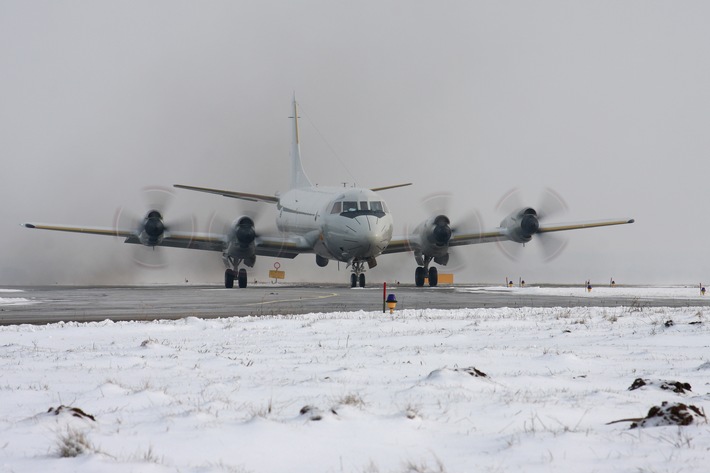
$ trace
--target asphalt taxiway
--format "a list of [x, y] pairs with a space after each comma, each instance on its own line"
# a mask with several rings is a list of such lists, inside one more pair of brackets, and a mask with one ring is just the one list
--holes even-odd
[[[349, 311], [382, 311], [383, 287], [358, 288], [352, 289], [337, 285], [312, 285], [290, 286], [264, 285], [238, 289], [226, 289], [214, 286], [69, 287], [63, 286], [39, 287], [21, 287], [22, 292], [0, 294], [3, 297], [20, 297], [28, 300], [26, 304], [0, 305], [0, 324], [41, 324], [72, 321], [81, 322], [109, 320], [114, 321], [172, 319], [191, 317], [209, 318]], [[484, 290], [471, 292], [463, 291], [456, 287], [418, 288], [411, 286], [390, 286], [387, 293], [394, 292], [398, 301], [397, 310], [434, 308], [443, 309], [511, 307], [648, 306], [669, 307], [710, 305], [710, 299], [667, 297], [643, 297], [625, 296], [596, 298], [542, 294], [521, 294], [509, 291]]]

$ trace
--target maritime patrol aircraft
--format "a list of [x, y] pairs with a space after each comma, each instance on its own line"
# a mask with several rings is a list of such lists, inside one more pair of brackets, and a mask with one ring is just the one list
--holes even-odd
[[178, 184], [173, 187], [232, 198], [275, 205], [278, 213], [276, 220], [278, 233], [268, 234], [258, 232], [251, 216], [239, 216], [224, 233], [198, 233], [173, 230], [164, 221], [160, 210], [152, 208], [135, 228], [100, 228], [24, 223], [26, 228], [125, 237], [124, 242], [152, 247], [173, 247], [221, 252], [225, 266], [224, 283], [226, 288], [233, 288], [235, 279], [239, 288], [247, 287], [247, 267], [252, 268], [258, 256], [293, 258], [301, 254], [313, 254], [318, 267], [324, 267], [332, 260], [345, 263], [350, 270], [350, 287], [366, 287], [365, 271], [376, 266], [381, 257], [392, 253], [412, 252], [417, 265], [414, 276], [415, 286], [438, 286], [438, 270], [432, 263], [443, 266], [448, 264], [451, 247], [508, 240], [523, 245], [537, 235], [562, 231], [633, 223], [634, 219], [620, 219], [554, 224], [543, 223], [537, 211], [531, 207], [517, 208], [506, 216], [497, 228], [464, 232], [457, 229], [446, 214], [438, 213], [426, 219], [405, 235], [393, 236], [393, 217], [385, 201], [378, 193], [383, 190], [406, 186], [411, 183], [375, 188], [314, 187], [307, 176], [301, 162], [298, 104], [294, 97], [293, 104], [290, 188], [273, 196]]

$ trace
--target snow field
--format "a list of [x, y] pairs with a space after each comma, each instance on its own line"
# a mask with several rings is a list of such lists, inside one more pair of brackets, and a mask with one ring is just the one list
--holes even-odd
[[[710, 429], [706, 422], [629, 430], [629, 421], [607, 425], [612, 420], [644, 417], [651, 407], [667, 400], [704, 407], [708, 399], [709, 353], [707, 308], [619, 308], [407, 310], [389, 314], [362, 312], [204, 320], [193, 318], [176, 321], [0, 326], [0, 350], [3, 378], [0, 387], [0, 470], [15, 472], [53, 471], [238, 472], [380, 472], [707, 471]], [[651, 386], [628, 391], [635, 378], [688, 382], [693, 390], [683, 395]], [[46, 412], [61, 405], [78, 407], [97, 420]], [[75, 457], [61, 457], [62, 438], [81, 452]], [[473, 376], [464, 369], [473, 367], [488, 376]]]

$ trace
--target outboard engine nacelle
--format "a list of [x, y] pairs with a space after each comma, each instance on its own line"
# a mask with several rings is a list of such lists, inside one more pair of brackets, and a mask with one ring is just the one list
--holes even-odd
[[160, 212], [156, 210], [151, 210], [146, 215], [142, 223], [142, 228], [139, 235], [140, 242], [144, 245], [153, 247], [158, 245], [162, 242], [165, 231], [165, 226], [163, 222], [163, 218]]
[[532, 208], [524, 208], [514, 212], [509, 215], [500, 223], [500, 227], [506, 229], [509, 239], [517, 243], [526, 243], [530, 241], [533, 235], [537, 233], [539, 229], [539, 222], [537, 212]]

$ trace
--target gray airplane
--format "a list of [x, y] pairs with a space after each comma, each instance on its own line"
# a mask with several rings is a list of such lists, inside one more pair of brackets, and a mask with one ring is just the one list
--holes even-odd
[[171, 231], [159, 210], [151, 209], [136, 228], [106, 228], [24, 223], [26, 228], [123, 237], [124, 242], [152, 247], [173, 247], [221, 252], [226, 269], [224, 277], [225, 287], [232, 288], [236, 279], [239, 288], [247, 287], [247, 267], [253, 267], [257, 256], [294, 258], [300, 254], [314, 254], [317, 266], [324, 267], [332, 260], [345, 263], [351, 269], [350, 286], [365, 287], [365, 269], [376, 267], [379, 256], [412, 251], [417, 265], [414, 277], [416, 286], [438, 286], [438, 269], [431, 264], [448, 265], [450, 249], [457, 246], [503, 241], [525, 244], [536, 235], [562, 231], [633, 223], [634, 219], [614, 219], [573, 223], [547, 224], [541, 222], [537, 211], [530, 207], [516, 209], [504, 218], [498, 227], [489, 230], [459, 231], [445, 214], [438, 214], [426, 219], [405, 236], [393, 236], [393, 219], [385, 200], [378, 195], [379, 191], [410, 185], [409, 183], [370, 189], [313, 186], [304, 171], [301, 160], [297, 102], [294, 98], [291, 158], [291, 178], [289, 190], [275, 195], [264, 195], [177, 184], [173, 187], [255, 202], [274, 204], [278, 213], [275, 221], [279, 232], [270, 235], [257, 232], [253, 218], [241, 215], [224, 233], [202, 233]]

